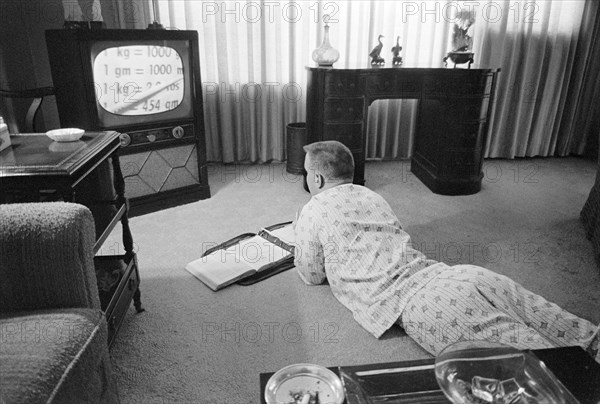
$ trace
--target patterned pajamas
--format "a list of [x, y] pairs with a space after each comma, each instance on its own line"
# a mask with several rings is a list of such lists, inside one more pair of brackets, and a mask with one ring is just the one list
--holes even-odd
[[509, 278], [480, 267], [469, 265], [457, 265], [437, 275], [409, 300], [398, 322], [413, 339], [429, 352], [436, 355], [447, 346], [455, 342], [469, 340], [485, 340], [502, 343], [521, 349], [535, 349], [578, 345], [587, 350], [598, 327], [587, 321], [564, 310], [540, 296], [527, 290]]
[[452, 267], [428, 259], [421, 253], [411, 247], [410, 236], [404, 231], [389, 204], [379, 195], [365, 187], [352, 184], [342, 184], [326, 190], [312, 197], [302, 210], [295, 225], [295, 265], [299, 275], [307, 284], [316, 285], [328, 280], [334, 296], [353, 313], [354, 319], [375, 337], [379, 338], [395, 323], [400, 324], [410, 336], [429, 352], [436, 355], [449, 344], [463, 340], [484, 340], [500, 342], [520, 349], [543, 348], [578, 345], [587, 350], [600, 363], [598, 350], [599, 328], [533, 293], [506, 277], [477, 266], [459, 265]]

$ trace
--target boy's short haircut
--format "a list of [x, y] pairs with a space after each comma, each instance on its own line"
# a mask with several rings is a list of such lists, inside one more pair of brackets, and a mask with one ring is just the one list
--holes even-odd
[[354, 161], [353, 156], [348, 147], [337, 141], [332, 140], [330, 141], [322, 141], [312, 143], [303, 147], [304, 151], [310, 155], [311, 161], [319, 170], [326, 180], [334, 181], [347, 180], [352, 181], [354, 176]]

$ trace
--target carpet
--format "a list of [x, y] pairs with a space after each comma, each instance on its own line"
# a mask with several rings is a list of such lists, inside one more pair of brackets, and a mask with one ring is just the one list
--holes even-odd
[[[292, 363], [308, 362], [326, 366], [349, 365], [419, 359], [431, 357], [395, 326], [378, 341], [357, 325], [349, 312], [334, 299], [327, 285], [305, 286], [293, 269], [251, 286], [235, 285], [214, 293], [184, 269], [186, 263], [201, 256], [206, 249], [243, 232], [255, 232], [264, 226], [293, 219], [296, 209], [310, 199], [302, 187], [301, 177], [286, 173], [284, 164], [248, 165], [214, 165], [208, 167], [212, 198], [132, 218], [130, 222], [139, 263], [143, 307], [147, 310], [139, 314], [130, 308], [111, 351], [121, 397], [123, 403], [256, 403], [260, 401], [259, 376], [260, 372], [272, 372]], [[382, 195], [390, 204], [413, 239], [414, 245], [430, 257], [450, 264], [467, 263], [479, 265], [509, 276], [564, 308], [595, 323], [600, 322], [600, 274], [594, 260], [591, 246], [579, 221], [579, 215], [594, 181], [597, 166], [594, 162], [578, 158], [551, 158], [518, 160], [485, 160], [483, 190], [471, 196], [445, 196], [433, 194], [410, 172], [410, 161], [366, 162], [366, 185]], [[101, 254], [123, 253], [117, 230], [104, 245]]]

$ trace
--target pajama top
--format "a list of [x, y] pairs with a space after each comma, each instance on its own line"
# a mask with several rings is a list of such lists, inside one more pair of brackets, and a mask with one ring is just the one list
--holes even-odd
[[412, 248], [409, 235], [403, 230], [396, 216], [389, 205], [381, 196], [365, 187], [353, 184], [342, 184], [324, 191], [312, 197], [302, 210], [295, 225], [295, 265], [301, 278], [308, 284], [321, 284], [327, 279], [335, 298], [352, 312], [355, 320], [365, 329], [378, 338], [397, 321], [410, 298], [435, 276], [448, 268], [448, 266], [426, 258], [424, 254]]

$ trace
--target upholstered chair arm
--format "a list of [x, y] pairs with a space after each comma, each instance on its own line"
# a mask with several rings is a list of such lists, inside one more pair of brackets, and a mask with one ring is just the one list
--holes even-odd
[[60, 202], [49, 202], [45, 203], [21, 203], [0, 205], [0, 313], [27, 310], [75, 307], [100, 308], [94, 264], [93, 248], [95, 240], [94, 220], [89, 209], [80, 204]]

